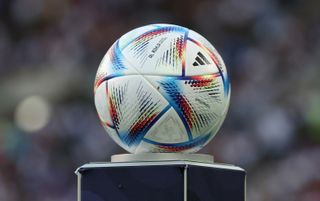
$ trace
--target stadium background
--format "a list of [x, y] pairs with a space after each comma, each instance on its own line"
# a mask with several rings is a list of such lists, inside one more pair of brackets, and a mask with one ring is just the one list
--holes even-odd
[[76, 200], [76, 177], [73, 173], [78, 166], [89, 161], [104, 161], [113, 154], [124, 153], [106, 134], [99, 122], [93, 103], [93, 82], [98, 65], [103, 56], [112, 43], [120, 36], [133, 28], [147, 24], [161, 22], [173, 23], [188, 27], [200, 33], [213, 43], [224, 59], [231, 77], [232, 89], [231, 106], [226, 121], [217, 136], [201, 153], [209, 153], [215, 156], [216, 161], [236, 164], [246, 169], [248, 173], [247, 190], [248, 201], [284, 200], [309, 201], [320, 201], [320, 33], [320, 2], [316, 0], [278, 0], [221, 0], [217, 1], [195, 0], [176, 1], [162, 0], [94, 0], [90, 1], [78, 0], [0, 0], [0, 181], [0, 201], [59, 201]]

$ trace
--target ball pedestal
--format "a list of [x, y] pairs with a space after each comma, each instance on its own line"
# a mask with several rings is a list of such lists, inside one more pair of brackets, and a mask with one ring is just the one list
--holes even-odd
[[112, 156], [111, 162], [91, 163], [86, 164], [78, 168], [76, 172], [78, 179], [78, 201], [245, 201], [246, 175], [245, 171], [239, 167], [232, 165], [213, 163], [213, 156], [201, 154], [151, 153], [146, 154], [130, 154], [116, 155]]

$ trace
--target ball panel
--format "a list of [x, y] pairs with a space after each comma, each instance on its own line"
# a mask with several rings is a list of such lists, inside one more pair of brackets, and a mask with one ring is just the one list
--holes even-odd
[[108, 81], [108, 91], [111, 117], [112, 117], [115, 127], [118, 131], [123, 143], [127, 144], [130, 147], [136, 147], [153, 124], [162, 113], [168, 105], [168, 102], [140, 75], [132, 75], [130, 76], [125, 76], [112, 79]]
[[211, 74], [213, 75], [208, 75], [185, 77], [148, 76], [145, 76], [152, 85], [163, 95], [178, 114], [186, 129], [189, 139], [190, 140], [204, 134], [207, 134], [211, 129], [213, 125], [216, 125], [220, 118], [226, 115], [225, 108], [228, 103], [228, 96], [225, 96], [223, 87], [222, 78], [217, 74]]
[[184, 59], [184, 50], [185, 50], [187, 34], [188, 30], [184, 28], [177, 26], [170, 26], [161, 26], [153, 29], [139, 36], [139, 35], [129, 44], [123, 49], [123, 53], [128, 61], [133, 65], [140, 74], [167, 75], [182, 75], [182, 67]]
[[166, 99], [176, 112], [180, 118], [183, 123], [188, 135], [188, 139], [192, 139], [192, 134], [190, 128], [190, 108], [183, 95], [181, 95], [181, 89], [178, 82], [175, 81], [180, 78], [184, 78], [182, 77], [178, 77], [172, 76], [174, 77], [162, 76], [145, 76], [145, 77], [162, 95]]
[[171, 143], [176, 143], [183, 142], [188, 140], [188, 136], [184, 126], [180, 118], [174, 109], [170, 107], [170, 108], [151, 128], [145, 136], [144, 138], [147, 139], [158, 142]]
[[205, 75], [203, 76], [198, 76], [201, 78], [192, 79], [188, 80], [180, 81], [180, 85], [182, 89], [182, 93], [185, 97], [190, 106], [192, 115], [191, 116], [192, 119], [191, 124], [191, 131], [194, 138], [195, 138], [201, 135], [206, 134], [210, 131], [212, 126], [217, 124], [220, 118], [221, 118], [225, 115], [224, 110], [225, 105], [226, 101], [223, 88], [222, 80], [220, 76], [212, 75]]

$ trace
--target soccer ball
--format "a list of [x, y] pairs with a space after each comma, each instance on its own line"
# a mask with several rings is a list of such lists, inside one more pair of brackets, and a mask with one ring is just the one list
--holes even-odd
[[155, 152], [173, 152], [192, 153], [198, 151], [214, 137], [224, 120], [229, 106], [230, 94], [230, 85], [225, 65], [222, 59], [216, 50], [204, 37], [189, 29], [180, 26], [168, 24], [152, 24], [135, 29], [125, 34], [113, 44], [104, 57], [98, 69], [94, 85], [94, 92], [95, 104], [98, 114], [103, 126], [112, 139], [123, 148], [132, 153]]

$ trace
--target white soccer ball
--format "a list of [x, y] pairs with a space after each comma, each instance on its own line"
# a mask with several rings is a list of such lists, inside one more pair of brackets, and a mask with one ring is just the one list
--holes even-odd
[[222, 59], [216, 50], [204, 37], [189, 29], [180, 26], [168, 24], [152, 24], [135, 29], [125, 34], [113, 44], [104, 57], [98, 69], [94, 86], [94, 95], [96, 108], [103, 126], [112, 139], [122, 147], [131, 153], [152, 152], [177, 152], [190, 153], [198, 151], [214, 137], [224, 120], [229, 106], [230, 94], [230, 85], [225, 65]]

